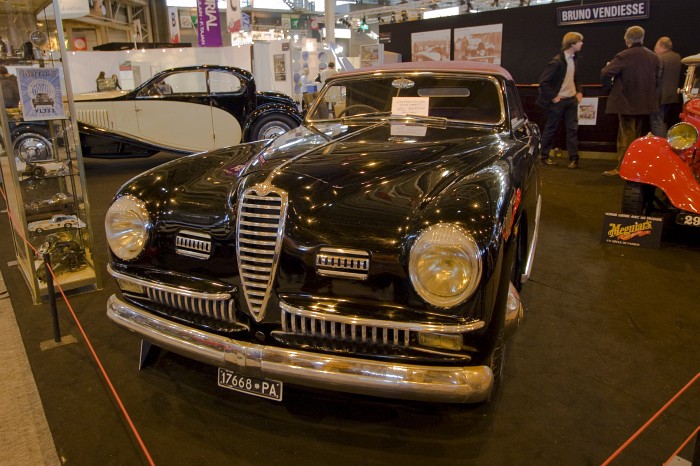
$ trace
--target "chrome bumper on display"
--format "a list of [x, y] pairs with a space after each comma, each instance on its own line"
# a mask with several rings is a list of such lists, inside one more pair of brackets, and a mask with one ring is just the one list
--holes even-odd
[[484, 401], [490, 393], [493, 382], [493, 375], [489, 366], [440, 367], [399, 364], [307, 352], [240, 341], [188, 327], [153, 315], [112, 295], [107, 302], [107, 315], [118, 325], [136, 333], [144, 339], [160, 347], [202, 362], [220, 367], [226, 367], [246, 375], [264, 377], [304, 386], [354, 393], [401, 399], [453, 403], [469, 403]]

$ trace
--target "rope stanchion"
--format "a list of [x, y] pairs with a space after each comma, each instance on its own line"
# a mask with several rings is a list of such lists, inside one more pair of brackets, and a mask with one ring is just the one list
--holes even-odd
[[[100, 374], [108, 386], [113, 398], [119, 407], [121, 412], [149, 465], [156, 466], [136, 427], [126, 409], [92, 344], [87, 334], [83, 328], [76, 314], [61, 285], [57, 281], [53, 270], [50, 266], [50, 261], [45, 261], [48, 272], [46, 276], [47, 283], [56, 281], [56, 286], [64, 300], [71, 315], [87, 346], [89, 351], [98, 367]], [[8, 209], [7, 212], [12, 227], [19, 236], [32, 250], [37, 255], [41, 254], [28, 240], [18, 226], [19, 222]], [[0, 186], [0, 192], [7, 205], [7, 196], [2, 186]]]
[[58, 343], [61, 342], [61, 336], [57, 308], [54, 285], [54, 281], [52, 275], [50, 253], [42, 251], [42, 255], [46, 272], [46, 277], [47, 289], [51, 311], [52, 323], [54, 338], [54, 342]]
[[649, 426], [654, 421], [690, 387], [700, 378], [700, 372], [698, 372], [688, 383], [667, 402], [626, 441], [604, 462], [603, 462], [601, 466], [607, 466]]

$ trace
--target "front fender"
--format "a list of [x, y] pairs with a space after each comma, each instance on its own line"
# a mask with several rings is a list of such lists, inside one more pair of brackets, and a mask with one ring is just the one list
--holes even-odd
[[290, 117], [295, 120], [297, 124], [301, 124], [303, 120], [298, 110], [293, 106], [284, 104], [277, 102], [273, 102], [259, 106], [247, 116], [243, 125], [243, 141], [249, 141], [250, 132], [253, 126], [258, 119], [269, 114], [280, 113]]
[[620, 168], [620, 176], [626, 180], [655, 186], [663, 191], [674, 206], [679, 209], [700, 214], [700, 186], [691, 169], [670, 146], [666, 138], [648, 136], [637, 139], [631, 144], [626, 153]]

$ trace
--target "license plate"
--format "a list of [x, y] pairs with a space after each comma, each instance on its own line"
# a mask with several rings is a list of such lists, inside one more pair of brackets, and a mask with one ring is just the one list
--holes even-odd
[[685, 212], [677, 214], [676, 223], [681, 225], [690, 226], [700, 227], [700, 215], [692, 213]]
[[283, 385], [280, 381], [250, 377], [242, 375], [224, 368], [218, 368], [218, 385], [225, 388], [253, 395], [278, 401], [282, 400]]

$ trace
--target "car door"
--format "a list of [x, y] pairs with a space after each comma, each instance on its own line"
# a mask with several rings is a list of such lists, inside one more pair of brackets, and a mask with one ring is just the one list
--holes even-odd
[[211, 101], [208, 91], [206, 70], [189, 70], [164, 75], [159, 79], [153, 81], [139, 92], [134, 103], [139, 135], [143, 140], [163, 147], [196, 152], [215, 148]]

